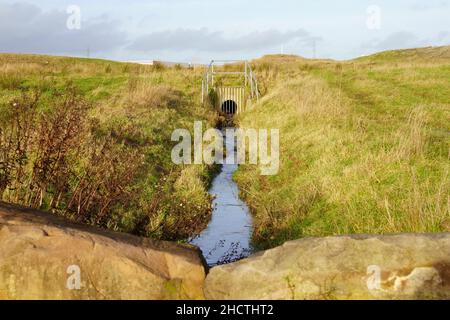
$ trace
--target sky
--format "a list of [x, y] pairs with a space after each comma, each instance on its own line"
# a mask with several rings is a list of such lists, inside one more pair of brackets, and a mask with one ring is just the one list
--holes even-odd
[[349, 59], [385, 50], [446, 45], [450, 45], [450, 0], [373, 0], [344, 0], [340, 1], [324, 0], [309, 1], [295, 0], [87, 0], [18, 0], [14, 1], [0, 0], [0, 52], [29, 53], [93, 57], [125, 61], [136, 60], [159, 60], [181, 62], [204, 63], [214, 59], [252, 59], [267, 54], [295, 54], [310, 58]]

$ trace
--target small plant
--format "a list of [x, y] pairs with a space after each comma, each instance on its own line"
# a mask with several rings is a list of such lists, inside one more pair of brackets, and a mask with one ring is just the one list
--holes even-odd
[[166, 66], [161, 62], [157, 61], [155, 61], [152, 66], [154, 71], [161, 72], [166, 70]]
[[15, 74], [8, 74], [0, 73], [0, 89], [14, 90], [19, 89], [21, 85], [23, 80], [19, 75]]
[[217, 104], [218, 100], [218, 97], [216, 92], [217, 91], [212, 88], [211, 87], [208, 93], [208, 102], [210, 106], [214, 108]]

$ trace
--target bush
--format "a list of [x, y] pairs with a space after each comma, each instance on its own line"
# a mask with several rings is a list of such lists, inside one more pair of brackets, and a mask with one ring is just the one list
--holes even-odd
[[164, 71], [166, 70], [166, 66], [162, 63], [157, 61], [155, 61], [152, 66], [154, 71], [158, 71], [159, 72]]
[[[46, 210], [82, 222], [124, 232], [161, 239], [184, 240], [207, 224], [210, 212], [205, 173], [211, 170], [207, 167], [192, 169], [174, 165], [169, 153], [174, 143], [169, 139], [174, 128], [191, 128], [194, 120], [202, 119], [205, 123], [214, 124], [215, 114], [201, 105], [197, 98], [200, 88], [192, 85], [199, 74], [191, 72], [168, 70], [166, 74], [154, 70], [166, 70], [157, 63], [156, 67], [81, 59], [0, 54], [0, 75], [5, 74], [5, 86], [13, 90], [4, 90], [0, 102], [0, 200]], [[191, 196], [190, 190], [202, 190], [197, 196]]]
[[40, 94], [26, 95], [7, 104], [6, 108], [8, 111], [2, 121], [0, 133], [0, 195], [5, 200], [34, 208], [47, 209], [70, 216], [79, 221], [100, 225], [106, 225], [114, 207], [119, 204], [124, 207], [130, 206], [133, 198], [132, 184], [139, 168], [142, 164], [142, 156], [138, 155], [140, 149], [127, 147], [122, 142], [115, 139], [111, 130], [102, 136], [91, 133], [97, 129], [97, 122], [89, 120], [88, 113], [90, 106], [77, 92], [72, 86], [67, 90], [52, 97], [50, 107], [46, 110], [39, 108], [41, 103]]

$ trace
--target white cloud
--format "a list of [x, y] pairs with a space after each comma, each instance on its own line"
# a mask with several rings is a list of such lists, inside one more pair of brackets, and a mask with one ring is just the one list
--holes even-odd
[[298, 41], [304, 43], [311, 43], [312, 40], [317, 40], [321, 38], [311, 36], [310, 33], [302, 29], [293, 30], [284, 32], [273, 29], [262, 31], [253, 31], [246, 34], [232, 37], [228, 37], [221, 31], [211, 31], [206, 28], [196, 29], [186, 29], [181, 28], [173, 30], [167, 30], [150, 33], [137, 38], [127, 49], [138, 51], [179, 50], [196, 50], [210, 52], [227, 52], [245, 50], [255, 50], [268, 49], [294, 41]]
[[78, 54], [85, 51], [89, 47], [92, 52], [106, 52], [116, 49], [125, 44], [126, 38], [126, 34], [120, 30], [118, 21], [111, 20], [104, 16], [82, 22], [80, 30], [69, 30], [66, 25], [67, 20], [69, 16], [65, 11], [57, 10], [44, 11], [34, 5], [22, 3], [16, 4], [0, 4], [0, 50], [10, 52], [54, 53], [63, 54]]
[[416, 3], [411, 6], [411, 9], [415, 11], [426, 11], [435, 9], [439, 10], [440, 9], [444, 9], [449, 7], [449, 3], [441, 0], [441, 1], [436, 2], [430, 1], [426, 2]]
[[434, 36], [427, 38], [422, 38], [411, 32], [403, 31], [398, 31], [400, 32], [395, 32], [382, 39], [373, 39], [372, 41], [364, 43], [361, 48], [368, 49], [374, 51], [378, 51], [398, 49], [402, 49], [418, 47], [423, 47], [433, 45], [445, 45], [449, 43], [450, 39], [450, 33], [446, 31], [442, 31], [438, 33]]

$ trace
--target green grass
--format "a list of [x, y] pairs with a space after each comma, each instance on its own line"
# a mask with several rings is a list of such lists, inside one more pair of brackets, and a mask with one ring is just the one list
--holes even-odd
[[255, 61], [255, 68], [261, 82], [266, 84], [267, 94], [252, 111], [241, 115], [238, 123], [244, 128], [280, 128], [281, 160], [279, 175], [271, 177], [260, 176], [257, 167], [241, 166], [236, 176], [244, 198], [250, 206], [255, 216], [254, 243], [259, 248], [273, 247], [285, 241], [307, 236], [320, 236], [359, 233], [430, 232], [450, 231], [449, 197], [450, 193], [450, 62], [449, 47], [388, 52], [345, 62], [307, 60], [290, 56], [271, 56]]
[[[170, 140], [174, 128], [186, 128], [192, 130], [194, 121], [202, 120], [206, 126], [215, 126], [216, 114], [200, 105], [201, 70], [178, 69], [136, 65], [101, 60], [29, 55], [0, 54], [0, 107], [3, 111], [0, 120], [2, 124], [0, 150], [0, 159], [8, 159], [13, 169], [0, 165], [0, 180], [7, 184], [2, 193], [3, 200], [54, 212], [82, 222], [112, 229], [161, 239], [182, 240], [203, 229], [209, 220], [211, 209], [211, 200], [207, 190], [215, 168], [204, 166], [177, 166], [171, 162], [171, 149], [175, 143]], [[89, 106], [78, 119], [80, 128], [74, 137], [67, 142], [68, 146], [58, 151], [50, 139], [45, 147], [38, 138], [59, 124], [52, 118], [58, 113], [63, 120], [70, 116], [72, 111], [64, 111], [63, 101], [72, 97], [72, 87], [76, 92], [74, 101], [82, 101]], [[10, 135], [15, 132], [14, 121], [32, 121], [33, 125], [28, 134], [17, 131], [17, 140], [28, 138], [29, 144], [23, 151], [25, 161], [22, 165], [19, 158], [14, 158], [11, 144], [6, 144]], [[26, 108], [16, 114], [17, 120], [11, 120], [15, 112], [13, 102], [28, 105], [31, 96], [37, 92], [40, 96], [34, 121], [31, 114]], [[64, 153], [62, 160], [51, 170], [40, 167], [38, 159], [43, 157], [44, 150], [48, 150], [48, 163], [56, 162], [58, 152]], [[86, 199], [84, 209], [78, 210], [73, 197]], [[80, 192], [80, 186], [84, 187], [85, 193]], [[43, 176], [38, 180], [36, 172]]]
[[[274, 176], [260, 176], [258, 167], [246, 165], [240, 167], [235, 178], [255, 217], [254, 245], [265, 249], [300, 237], [363, 233], [431, 232], [450, 231], [449, 195], [450, 191], [450, 60], [449, 47], [384, 52], [350, 61], [309, 60], [294, 56], [267, 56], [253, 63], [263, 98], [250, 110], [237, 118], [240, 127], [280, 129], [280, 173]], [[159, 239], [182, 240], [206, 226], [211, 210], [207, 189], [216, 168], [201, 166], [177, 166], [171, 163], [171, 134], [174, 128], [192, 128], [193, 121], [202, 120], [207, 127], [217, 124], [217, 115], [211, 110], [200, 105], [201, 70], [144, 66], [91, 59], [1, 54], [0, 59], [0, 116], [2, 140], [15, 130], [11, 119], [25, 121], [32, 115], [24, 109], [23, 118], [14, 117], [13, 103], [31, 104], [33, 93], [39, 92], [40, 96], [24, 164], [11, 171], [12, 181], [2, 179], [6, 169], [0, 166], [0, 181], [8, 181], [2, 200], [38, 207], [87, 223]], [[36, 138], [58, 124], [57, 115], [63, 114], [63, 100], [71, 97], [72, 87], [76, 92], [75, 106], [89, 106], [79, 118], [80, 129], [65, 155], [63, 170], [55, 170], [55, 177], [33, 184], [40, 153]], [[81, 185], [94, 195], [89, 206], [80, 214], [70, 201]], [[1, 156], [12, 158], [19, 164], [23, 159], [4, 149], [0, 143]], [[106, 214], [100, 209], [107, 203]], [[61, 200], [56, 196], [63, 189]], [[230, 71], [237, 66], [226, 66]]]

